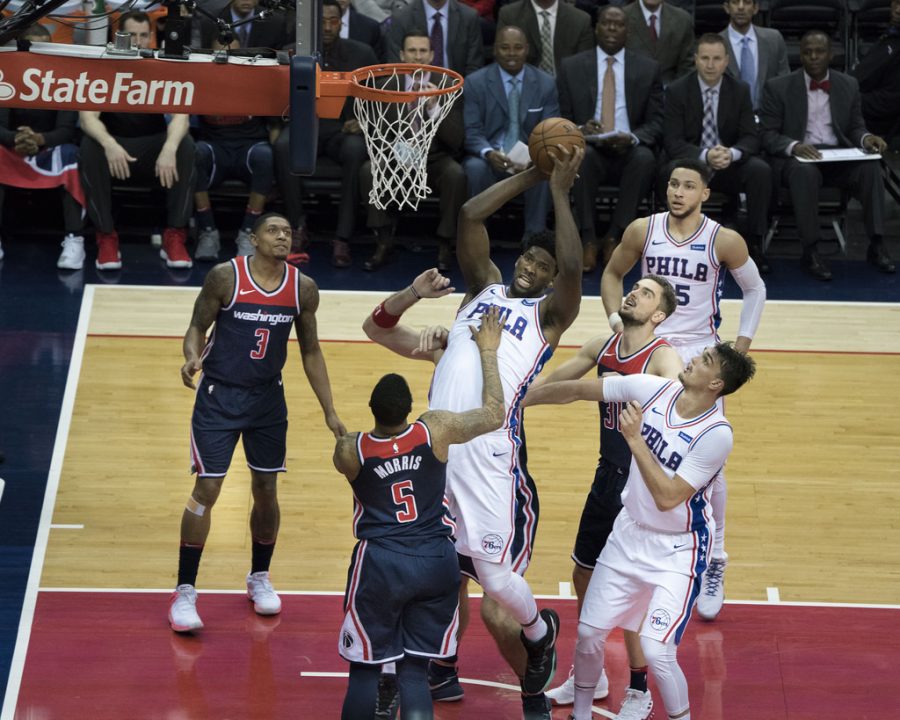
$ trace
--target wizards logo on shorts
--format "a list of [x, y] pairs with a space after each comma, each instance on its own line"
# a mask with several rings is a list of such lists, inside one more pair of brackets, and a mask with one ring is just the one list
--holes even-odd
[[342, 635], [342, 641], [344, 648], [350, 649], [354, 644], [354, 638], [349, 632], [345, 631]]
[[665, 610], [660, 608], [652, 611], [648, 618], [648, 622], [651, 629], [662, 632], [668, 628], [671, 622], [670, 614]]
[[490, 534], [485, 536], [484, 536], [481, 542], [483, 551], [489, 555], [495, 555], [501, 552], [503, 548], [503, 541], [500, 535], [496, 534]]

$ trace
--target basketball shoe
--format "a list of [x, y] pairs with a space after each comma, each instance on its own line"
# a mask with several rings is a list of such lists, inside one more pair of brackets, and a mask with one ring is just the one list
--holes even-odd
[[117, 270], [122, 268], [121, 255], [119, 251], [119, 238], [117, 232], [106, 233], [98, 231], [96, 234], [96, 239], [98, 247], [98, 254], [94, 264], [98, 270]]
[[615, 717], [616, 720], [646, 720], [652, 717], [653, 713], [653, 703], [651, 694], [649, 690], [644, 692], [632, 688], [628, 688], [618, 714]]
[[165, 261], [168, 268], [191, 268], [193, 263], [185, 247], [186, 239], [186, 230], [183, 228], [166, 227], [163, 232], [162, 247], [160, 251], [160, 257]]
[[379, 679], [376, 706], [374, 718], [378, 720], [395, 720], [397, 716], [400, 700], [399, 691], [397, 683], [396, 675], [391, 673], [382, 673]]
[[254, 609], [257, 614], [264, 615], [275, 615], [281, 612], [281, 600], [272, 587], [267, 570], [248, 574], [247, 579], [247, 596], [254, 604]]
[[70, 233], [64, 237], [62, 244], [62, 251], [57, 262], [58, 269], [73, 270], [79, 270], [83, 268], [85, 258], [84, 241], [84, 237]]
[[236, 240], [237, 256], [247, 256], [255, 254], [255, 249], [250, 238], [251, 232], [245, 229], [241, 229], [236, 236]]
[[522, 682], [522, 689], [525, 694], [534, 695], [542, 693], [550, 683], [555, 672], [557, 656], [555, 646], [558, 638], [560, 624], [558, 615], [553, 609], [545, 608], [540, 611], [540, 615], [547, 625], [547, 632], [541, 640], [530, 642], [522, 632], [521, 638], [527, 653], [527, 663], [525, 672]]
[[552, 707], [550, 701], [544, 693], [539, 695], [522, 695], [523, 716], [523, 720], [552, 720]]
[[[556, 688], [547, 692], [546, 695], [554, 705], [570, 705], [574, 703], [574, 666], [572, 666], [565, 682]], [[605, 699], [609, 693], [609, 687], [608, 678], [604, 669], [601, 674], [594, 692], [593, 699], [598, 700]]]
[[702, 578], [700, 592], [697, 602], [697, 611], [701, 618], [708, 621], [714, 620], [721, 610], [724, 602], [724, 574], [727, 563], [727, 555], [722, 558], [712, 558]]
[[460, 683], [457, 668], [444, 665], [431, 661], [428, 668], [428, 679], [430, 692], [434, 702], [453, 702], [461, 700], [464, 696], [464, 691]]
[[196, 610], [197, 594], [194, 586], [187, 584], [178, 585], [171, 597], [168, 617], [171, 628], [176, 632], [190, 632], [204, 628], [203, 624]]
[[220, 235], [218, 229], [214, 228], [204, 228], [199, 233], [194, 258], [199, 261], [217, 261], [220, 248]]

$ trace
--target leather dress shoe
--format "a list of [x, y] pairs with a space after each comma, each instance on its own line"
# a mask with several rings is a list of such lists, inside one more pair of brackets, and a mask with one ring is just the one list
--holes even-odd
[[383, 241], [377, 241], [375, 251], [371, 257], [364, 261], [363, 266], [364, 270], [369, 271], [374, 271], [380, 268], [387, 260], [390, 249], [390, 243]]
[[440, 242], [438, 250], [437, 265], [437, 269], [441, 272], [445, 272], [449, 270], [452, 263], [452, 255], [450, 247], [447, 242]]
[[603, 266], [606, 267], [614, 251], [619, 244], [619, 240], [613, 237], [607, 236], [601, 241], [601, 245], [600, 247]]
[[822, 281], [830, 281], [832, 278], [832, 274], [826, 263], [817, 252], [813, 251], [804, 255], [804, 265], [808, 272], [816, 279]]
[[893, 273], [896, 271], [894, 262], [881, 242], [876, 244], [870, 244], [867, 253], [867, 261], [872, 265], [882, 272], [887, 273]]
[[345, 240], [336, 237], [333, 242], [333, 249], [331, 262], [334, 267], [339, 268], [346, 268], [352, 266], [352, 260], [349, 243]]
[[598, 256], [598, 246], [592, 242], [588, 242], [583, 245], [583, 273], [591, 273], [596, 269]]

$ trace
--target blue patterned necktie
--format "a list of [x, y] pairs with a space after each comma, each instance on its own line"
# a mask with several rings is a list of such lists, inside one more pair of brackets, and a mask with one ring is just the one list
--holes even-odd
[[430, 34], [430, 38], [433, 54], [433, 65], [440, 67], [445, 67], [444, 52], [444, 37], [443, 28], [441, 24], [441, 18], [442, 16], [440, 12], [436, 12], [433, 17], [433, 26]]
[[749, 44], [750, 40], [747, 36], [741, 39], [742, 44], [740, 66], [740, 79], [749, 85], [753, 107], [757, 107], [757, 95], [756, 80], [757, 70]]
[[520, 130], [519, 115], [520, 94], [518, 87], [519, 80], [513, 77], [510, 81], [510, 88], [507, 96], [509, 115], [507, 126], [503, 142], [503, 151], [508, 153], [519, 139]]
[[717, 91], [713, 88], [709, 88], [705, 90], [706, 98], [704, 108], [702, 127], [701, 148], [708, 149], [718, 145], [718, 135], [715, 117], [715, 96]]

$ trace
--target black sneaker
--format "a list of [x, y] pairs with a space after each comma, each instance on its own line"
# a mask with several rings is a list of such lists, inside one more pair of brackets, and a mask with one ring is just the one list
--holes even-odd
[[464, 696], [464, 691], [460, 683], [456, 668], [445, 666], [433, 662], [429, 664], [428, 679], [432, 700], [438, 702], [452, 702], [461, 700]]
[[525, 674], [522, 680], [522, 691], [528, 695], [538, 695], [544, 692], [549, 685], [555, 673], [557, 657], [555, 647], [559, 633], [560, 622], [557, 613], [551, 609], [545, 608], [540, 611], [540, 615], [548, 626], [548, 630], [544, 638], [538, 641], [529, 641], [522, 632], [521, 638], [528, 656]]
[[538, 695], [522, 695], [523, 720], [552, 720], [552, 712], [550, 700], [543, 693]]
[[397, 685], [396, 675], [389, 673], [382, 673], [379, 679], [377, 700], [374, 718], [379, 719], [392, 720], [396, 719], [400, 701], [399, 691]]

